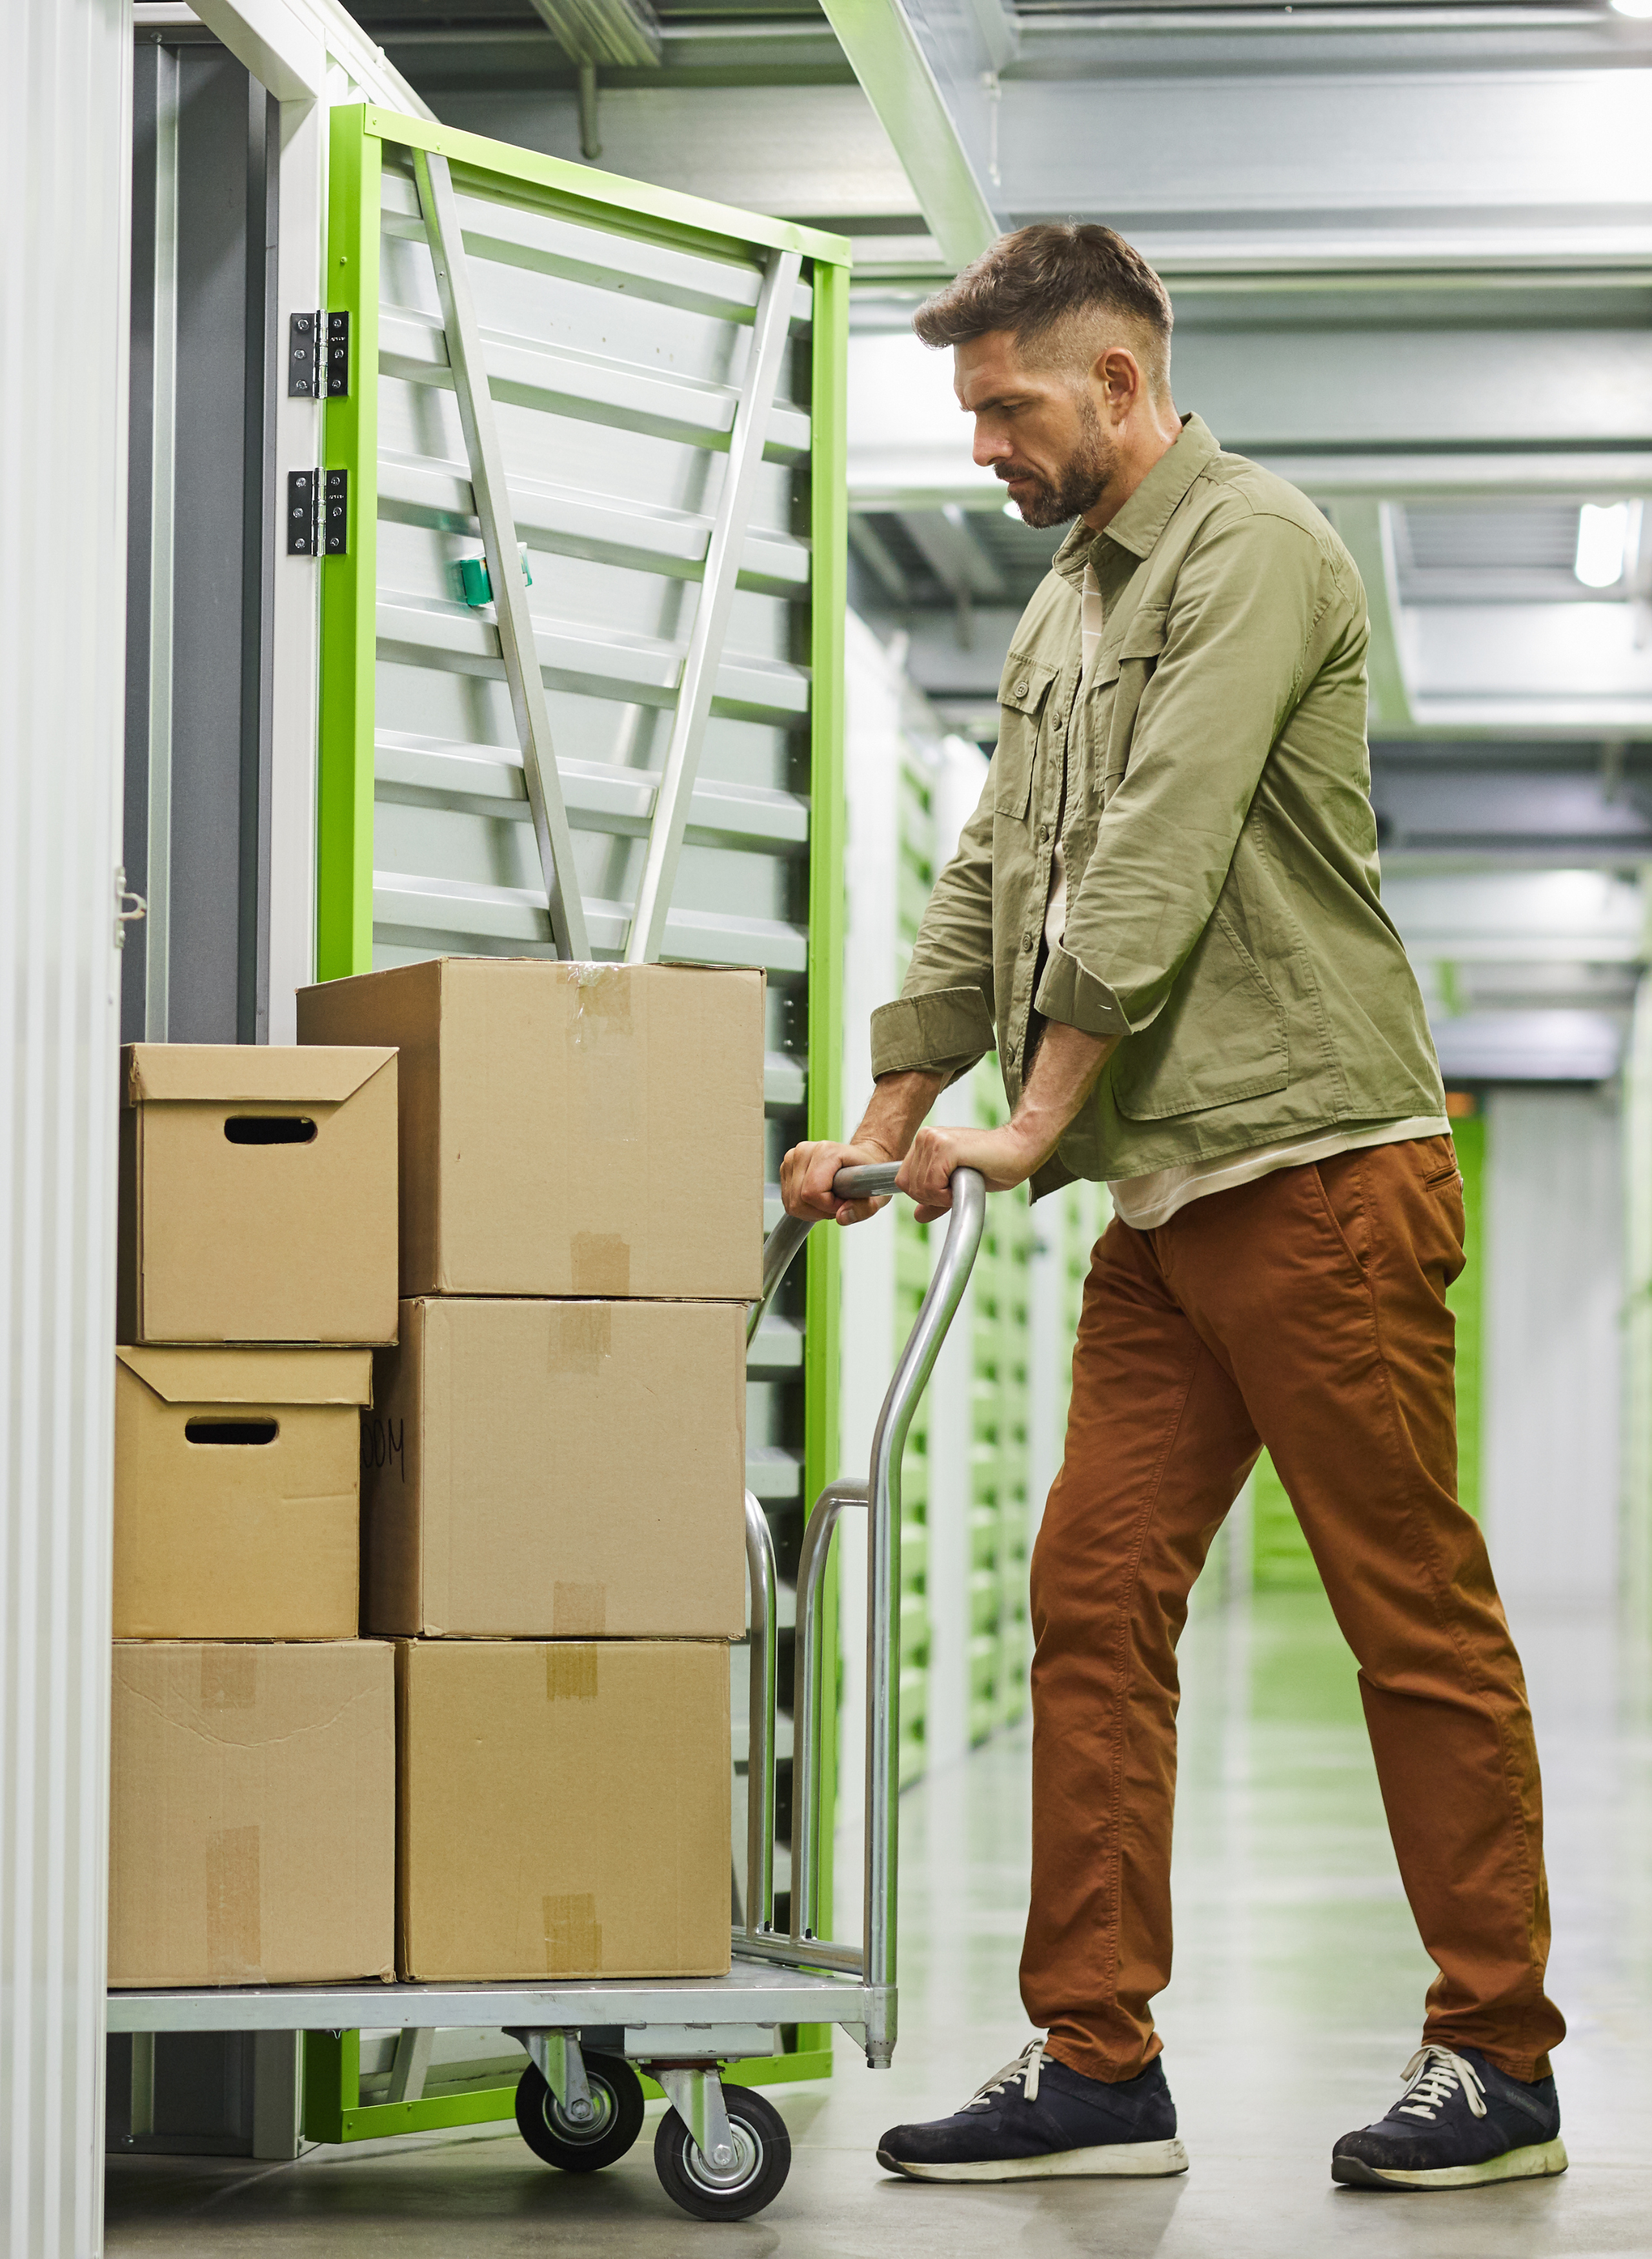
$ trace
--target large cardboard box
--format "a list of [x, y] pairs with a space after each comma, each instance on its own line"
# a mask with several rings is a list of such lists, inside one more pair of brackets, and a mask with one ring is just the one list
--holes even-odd
[[372, 1346], [394, 1340], [396, 1296], [396, 1062], [391, 1050], [137, 1044], [125, 1050], [121, 1137], [118, 1337], [124, 1343], [306, 1343]]
[[372, 1354], [367, 1350], [130, 1347], [117, 1350], [114, 1627], [117, 1638], [240, 1640], [353, 1639], [359, 1626], [360, 1408], [372, 1401]]
[[115, 1987], [239, 1985], [390, 1978], [393, 1969], [395, 1875], [394, 1653], [388, 1643], [352, 1642], [303, 1644], [117, 1643], [113, 1654], [110, 1982]]
[[403, 1302], [396, 1349], [377, 1352], [374, 1411], [364, 1434], [364, 1628], [374, 1633], [471, 1636], [741, 1638], [744, 1627], [744, 1308], [738, 1304], [459, 1298]]
[[726, 1974], [730, 1965], [729, 1649], [706, 1642], [495, 1643], [398, 1642], [398, 1959], [405, 1978], [466, 1980], [669, 1977]]
[[298, 1031], [304, 1044], [393, 1044], [400, 1051], [402, 1208], [401, 1291], [408, 1299], [429, 1293], [754, 1300], [760, 1292], [763, 1208], [764, 980], [760, 973], [451, 957], [324, 984], [299, 992]]

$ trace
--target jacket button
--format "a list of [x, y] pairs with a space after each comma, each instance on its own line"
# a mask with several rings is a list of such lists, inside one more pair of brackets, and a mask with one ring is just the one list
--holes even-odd
[[1030, 684], [1028, 680], [1023, 679], [1015, 684], [1014, 695], [1018, 698], [1024, 698], [1029, 695]]
[[1030, 932], [1024, 935], [1022, 946], [1023, 953], [1031, 951], [1035, 945], [1035, 936]]

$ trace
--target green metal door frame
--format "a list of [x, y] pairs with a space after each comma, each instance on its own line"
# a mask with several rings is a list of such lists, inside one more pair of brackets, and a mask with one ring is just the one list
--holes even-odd
[[[331, 112], [326, 305], [350, 314], [349, 390], [324, 403], [324, 467], [350, 474], [345, 553], [321, 559], [321, 679], [317, 797], [316, 963], [318, 980], [345, 977], [372, 969], [377, 562], [380, 253], [383, 145], [445, 155], [459, 184], [488, 184], [551, 213], [652, 244], [727, 259], [749, 258], [754, 248], [796, 250], [807, 262], [812, 289], [810, 507], [811, 585], [807, 1130], [812, 1139], [840, 1135], [844, 923], [844, 653], [847, 545], [846, 408], [850, 245], [842, 238], [641, 183], [372, 105], [345, 105]], [[311, 2033], [305, 2037], [307, 2138], [335, 2141], [509, 2117], [514, 2088], [494, 2089], [414, 2103], [361, 2105], [357, 2035]], [[805, 1286], [804, 1499], [805, 1507], [837, 1473], [838, 1265], [835, 1234], [818, 1232], [811, 1237]], [[770, 2084], [830, 2070], [830, 2027], [800, 2027], [794, 2051], [730, 2071], [735, 2083]], [[822, 1809], [836, 1808], [837, 1689], [827, 1674]], [[831, 1828], [822, 1828], [819, 1907], [829, 1929], [832, 1911]], [[827, 1638], [837, 1651], [836, 1583], [829, 1590]]]

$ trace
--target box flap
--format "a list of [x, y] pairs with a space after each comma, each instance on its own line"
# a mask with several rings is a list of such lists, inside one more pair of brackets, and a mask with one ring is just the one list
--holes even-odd
[[324, 1047], [296, 1045], [134, 1044], [125, 1048], [124, 1101], [126, 1105], [187, 1101], [241, 1104], [280, 1102], [343, 1103], [395, 1056], [394, 1049], [383, 1047]]
[[361, 1407], [372, 1402], [372, 1352], [366, 1349], [170, 1347], [120, 1347], [116, 1358], [165, 1402]]

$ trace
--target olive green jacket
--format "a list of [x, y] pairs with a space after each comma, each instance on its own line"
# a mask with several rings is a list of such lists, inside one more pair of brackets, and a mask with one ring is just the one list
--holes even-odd
[[[928, 904], [901, 998], [874, 1015], [873, 1072], [920, 1067], [960, 1074], [995, 1047], [1013, 1106], [1041, 1018], [1122, 1039], [1089, 1101], [1032, 1187], [1038, 1194], [1077, 1177], [1121, 1179], [1322, 1130], [1442, 1114], [1442, 1082], [1416, 980], [1381, 901], [1366, 738], [1368, 609], [1354, 562], [1325, 517], [1292, 486], [1221, 447], [1197, 415], [1100, 535], [1077, 524], [1020, 622], [1000, 684], [1000, 734], [982, 798]], [[1107, 624], [1093, 667], [1081, 681], [1079, 607], [1086, 559], [1099, 579]], [[1041, 945], [1058, 823], [1069, 881], [1063, 944]]]

